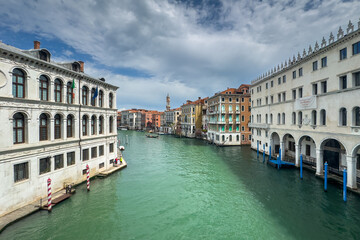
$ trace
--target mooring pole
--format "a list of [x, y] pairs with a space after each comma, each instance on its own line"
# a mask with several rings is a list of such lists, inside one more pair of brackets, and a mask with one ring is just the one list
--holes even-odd
[[324, 190], [326, 193], [327, 189], [327, 180], [328, 168], [328, 164], [329, 163], [325, 162], [325, 166], [324, 181]]
[[347, 200], [347, 172], [346, 167], [343, 171], [343, 199], [345, 203]]
[[303, 156], [301, 153], [300, 158], [300, 179], [303, 179]]
[[87, 177], [87, 191], [90, 191], [90, 177], [89, 170], [89, 166], [87, 163], [86, 167]]
[[48, 212], [51, 212], [52, 210], [52, 199], [51, 195], [52, 197], [51, 184], [51, 180], [49, 177], [47, 181], [48, 193], [48, 202], [47, 206], [48, 208]]
[[263, 164], [265, 161], [265, 144], [263, 144]]
[[279, 152], [278, 161], [278, 169], [280, 169], [281, 161], [281, 148], [279, 148]]
[[259, 141], [257, 141], [257, 158], [259, 158]]
[[271, 150], [271, 146], [270, 144], [269, 151], [269, 162], [271, 159], [271, 154], [272, 154]]

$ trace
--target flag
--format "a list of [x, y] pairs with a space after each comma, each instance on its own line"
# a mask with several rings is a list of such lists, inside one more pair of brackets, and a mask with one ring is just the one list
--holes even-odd
[[97, 87], [94, 94], [93, 99], [97, 99], [96, 98], [98, 95], [98, 85]]
[[75, 94], [74, 90], [75, 86], [75, 82], [73, 78], [72, 87], [71, 85], [72, 91], [72, 98], [75, 98]]

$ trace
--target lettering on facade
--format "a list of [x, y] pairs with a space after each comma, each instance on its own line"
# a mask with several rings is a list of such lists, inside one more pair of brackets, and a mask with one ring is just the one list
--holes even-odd
[[317, 105], [316, 96], [308, 96], [310, 97], [299, 98], [301, 99], [296, 99], [295, 104], [294, 102], [294, 107], [295, 111], [310, 109], [316, 109], [317, 107]]

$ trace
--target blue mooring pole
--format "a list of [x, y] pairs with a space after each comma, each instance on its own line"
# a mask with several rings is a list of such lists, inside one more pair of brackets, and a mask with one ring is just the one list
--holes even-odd
[[326, 193], [327, 189], [327, 180], [328, 168], [328, 164], [329, 163], [325, 162], [325, 166], [324, 181], [324, 190]]
[[265, 144], [263, 144], [263, 164], [265, 161]]
[[259, 158], [259, 142], [257, 140], [257, 158]]
[[280, 169], [281, 159], [281, 148], [279, 148], [279, 152], [278, 161], [278, 169]]
[[300, 179], [303, 179], [303, 156], [301, 153], [300, 158]]
[[271, 146], [270, 144], [269, 151], [269, 162], [271, 159], [271, 153], [272, 155], [271, 150]]
[[345, 168], [343, 171], [343, 199], [345, 203], [347, 200], [347, 171]]

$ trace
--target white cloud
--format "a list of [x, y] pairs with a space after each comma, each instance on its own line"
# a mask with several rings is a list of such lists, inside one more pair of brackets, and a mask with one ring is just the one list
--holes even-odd
[[[112, 1], [91, 0], [87, 1], [17, 1], [10, 4], [4, 3], [0, 9], [1, 21], [0, 25], [10, 27], [15, 31], [22, 31], [39, 34], [45, 37], [57, 38], [81, 52], [91, 55], [95, 62], [114, 67], [135, 69], [150, 74], [152, 78], [134, 78], [108, 73], [108, 80], [119, 86], [119, 105], [127, 107], [138, 106], [163, 109], [166, 92], [170, 92], [177, 106], [186, 100], [212, 94], [224, 88], [237, 86], [243, 83], [248, 83], [259, 75], [306, 48], [316, 42], [320, 42], [324, 35], [327, 40], [331, 30], [335, 36], [340, 23], [345, 26], [350, 18], [357, 26], [358, 12], [360, 1], [343, 2], [339, 0], [315, 1], [249, 1], [221, 0], [218, 9], [204, 5], [198, 7], [194, 4], [184, 5], [155, 0], [139, 1], [132, 0]], [[68, 52], [64, 52], [64, 57], [74, 57]], [[91, 70], [87, 67], [91, 63], [86, 62], [85, 70]]]

